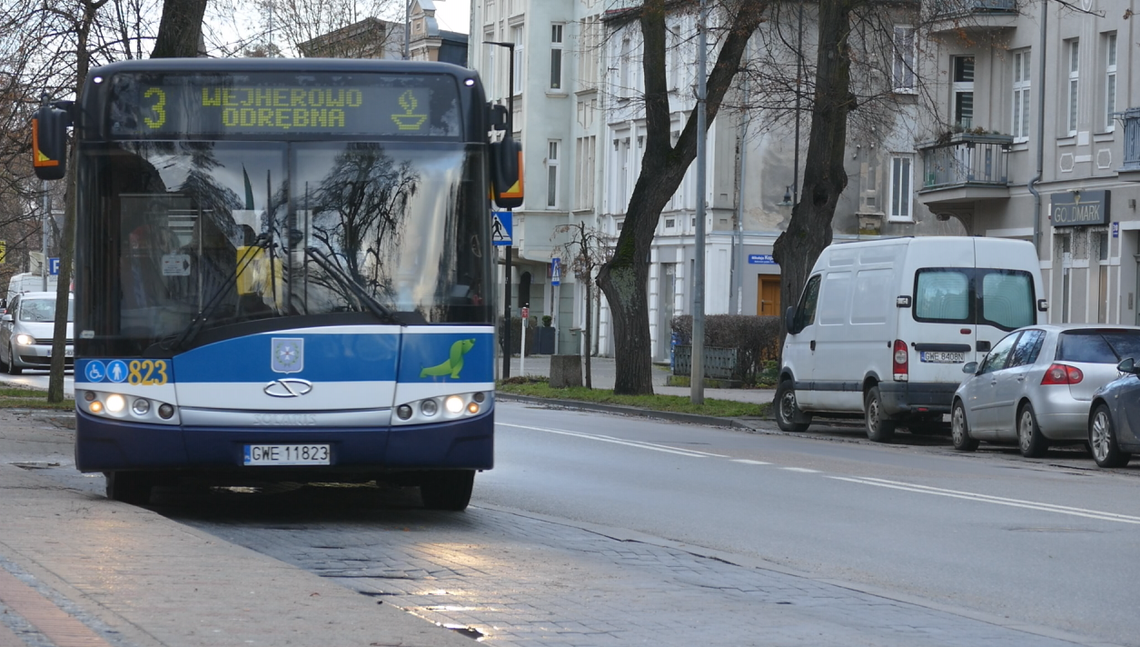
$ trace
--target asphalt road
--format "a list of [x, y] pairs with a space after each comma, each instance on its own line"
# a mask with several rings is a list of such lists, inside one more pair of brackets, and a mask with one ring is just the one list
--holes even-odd
[[939, 447], [869, 444], [837, 431], [835, 442], [784, 435], [753, 434], [567, 411], [547, 411], [506, 404], [498, 409], [497, 466], [478, 480], [478, 501], [564, 519], [624, 528], [672, 540], [765, 561], [815, 576], [1007, 617], [1010, 621], [1055, 628], [1093, 639], [1125, 644], [1140, 642], [1140, 620], [1123, 601], [1133, 596], [1140, 567], [1130, 556], [1140, 547], [1140, 501], [1135, 497], [1137, 466], [1118, 473], [1053, 466], [1047, 461], [1007, 461], [1003, 455], [960, 455]]

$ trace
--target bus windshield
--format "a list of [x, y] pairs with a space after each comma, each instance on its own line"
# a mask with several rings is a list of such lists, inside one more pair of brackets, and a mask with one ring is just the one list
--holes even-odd
[[81, 268], [109, 299], [80, 309], [91, 318], [78, 326], [93, 347], [88, 353], [178, 352], [200, 332], [238, 323], [304, 316], [362, 322], [365, 318], [434, 323], [490, 321], [486, 271], [485, 194], [480, 147], [454, 142], [258, 142], [228, 141], [137, 141], [92, 145], [82, 149], [91, 176], [81, 197], [96, 214], [85, 233], [109, 245]]

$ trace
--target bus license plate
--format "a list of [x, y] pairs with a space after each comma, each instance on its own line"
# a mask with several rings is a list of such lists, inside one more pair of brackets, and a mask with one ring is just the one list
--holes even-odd
[[330, 445], [324, 444], [312, 445], [292, 444], [286, 445], [244, 445], [244, 465], [281, 465], [285, 466], [304, 465], [331, 465]]
[[961, 352], [933, 351], [920, 351], [920, 361], [928, 363], [963, 363], [965, 360], [965, 354]]

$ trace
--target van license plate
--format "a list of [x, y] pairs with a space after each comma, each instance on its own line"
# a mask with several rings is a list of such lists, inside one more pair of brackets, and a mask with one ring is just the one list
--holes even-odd
[[928, 363], [964, 363], [966, 355], [962, 352], [934, 351], [920, 351], [920, 361]]
[[330, 446], [326, 444], [303, 445], [297, 444], [281, 445], [244, 445], [244, 465], [283, 465], [287, 466], [300, 465], [330, 465]]

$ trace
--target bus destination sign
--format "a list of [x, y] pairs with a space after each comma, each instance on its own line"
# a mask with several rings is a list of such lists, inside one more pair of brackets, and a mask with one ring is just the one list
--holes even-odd
[[128, 74], [115, 76], [110, 116], [113, 137], [175, 139], [198, 136], [214, 137], [334, 135], [357, 136], [424, 136], [450, 138], [460, 136], [458, 97], [454, 81], [445, 75], [389, 75], [375, 74], [339, 75], [336, 83], [322, 83], [319, 77], [281, 74], [201, 75], [146, 75]]

